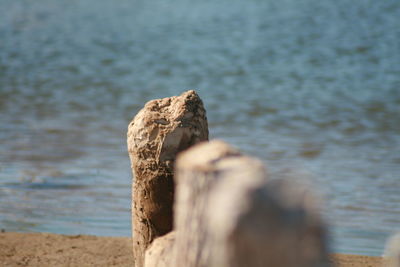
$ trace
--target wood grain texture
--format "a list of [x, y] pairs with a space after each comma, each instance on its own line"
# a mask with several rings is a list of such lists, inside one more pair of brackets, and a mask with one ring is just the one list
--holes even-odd
[[132, 188], [132, 208], [133, 248], [137, 267], [142, 267], [144, 262], [145, 250], [156, 237], [164, 235], [171, 231], [173, 222], [172, 213], [174, 194], [173, 168], [176, 154], [199, 142], [208, 140], [208, 128], [206, 114], [203, 103], [194, 90], [185, 92], [181, 95], [162, 99], [153, 100], [147, 103], [128, 126], [127, 143], [134, 178]]

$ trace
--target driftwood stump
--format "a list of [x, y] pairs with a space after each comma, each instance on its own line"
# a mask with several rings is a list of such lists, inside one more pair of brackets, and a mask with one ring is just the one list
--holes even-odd
[[135, 117], [129, 125], [127, 137], [127, 143], [134, 179], [132, 189], [132, 208], [133, 248], [136, 267], [143, 267], [145, 251], [154, 238], [164, 235], [171, 231], [173, 223], [172, 210], [174, 194], [173, 168], [176, 154], [199, 142], [208, 140], [208, 128], [205, 109], [201, 100], [195, 91], [188, 91], [179, 96], [149, 101]]
[[170, 266], [200, 267], [246, 267], [276, 266], [289, 267], [305, 267], [328, 266], [324, 226], [313, 207], [313, 197], [305, 190], [298, 187], [291, 182], [279, 181], [269, 181], [263, 165], [259, 160], [244, 156], [224, 143], [217, 141], [198, 145], [179, 155], [176, 167], [176, 197], [174, 210], [175, 232], [175, 244]]

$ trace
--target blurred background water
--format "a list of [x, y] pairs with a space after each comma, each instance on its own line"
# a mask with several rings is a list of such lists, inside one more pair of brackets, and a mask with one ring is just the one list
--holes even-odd
[[184, 1], [104, 0], [44, 0], [30, 1], [0, 0], [0, 227], [9, 231], [41, 231], [71, 234], [130, 235], [130, 166], [126, 149], [126, 131], [128, 123], [147, 100], [179, 94], [187, 89], [196, 89], [205, 103], [212, 138], [222, 138], [248, 153], [262, 158], [268, 166], [272, 176], [308, 177], [325, 198], [324, 214], [332, 224], [332, 251], [358, 254], [381, 255], [386, 237], [400, 227], [400, 2], [396, 0], [373, 1], [261, 0]]

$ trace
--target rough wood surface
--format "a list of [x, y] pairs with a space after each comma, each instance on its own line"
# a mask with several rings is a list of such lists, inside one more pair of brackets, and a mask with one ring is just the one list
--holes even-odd
[[200, 267], [263, 266], [308, 267], [329, 266], [326, 250], [325, 230], [319, 216], [315, 211], [313, 198], [306, 188], [302, 188], [290, 181], [269, 181], [263, 165], [259, 160], [244, 156], [221, 141], [213, 141], [198, 145], [179, 155], [176, 167], [176, 198], [174, 211], [176, 236], [173, 260], [173, 266]]
[[172, 209], [174, 193], [173, 168], [176, 154], [199, 142], [208, 140], [208, 128], [205, 109], [201, 100], [194, 90], [186, 92], [179, 96], [153, 100], [147, 103], [142, 110], [138, 113], [128, 127], [127, 142], [134, 179], [132, 189], [132, 207], [133, 249], [137, 267], [143, 266], [145, 251], [154, 238], [161, 236], [171, 231], [173, 222], [172, 215]]

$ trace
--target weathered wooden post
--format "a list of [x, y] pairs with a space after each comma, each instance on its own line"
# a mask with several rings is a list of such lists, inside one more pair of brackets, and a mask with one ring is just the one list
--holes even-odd
[[328, 266], [324, 225], [312, 207], [313, 197], [305, 190], [300, 190], [293, 183], [269, 181], [263, 165], [259, 160], [241, 155], [238, 151], [218, 140], [198, 145], [180, 154], [176, 166], [176, 197], [174, 210], [175, 230], [175, 240], [173, 256], [169, 266], [202, 267], [259, 267], [263, 266], [306, 267]]
[[201, 100], [194, 90], [185, 92], [181, 95], [162, 99], [153, 100], [147, 103], [144, 107], [134, 118], [128, 127], [127, 144], [134, 178], [132, 189], [132, 218], [133, 248], [136, 267], [143, 267], [145, 251], [154, 238], [164, 235], [171, 231], [173, 226], [172, 209], [174, 194], [173, 170], [175, 158], [178, 153], [199, 142], [208, 140], [208, 128], [205, 109]]

